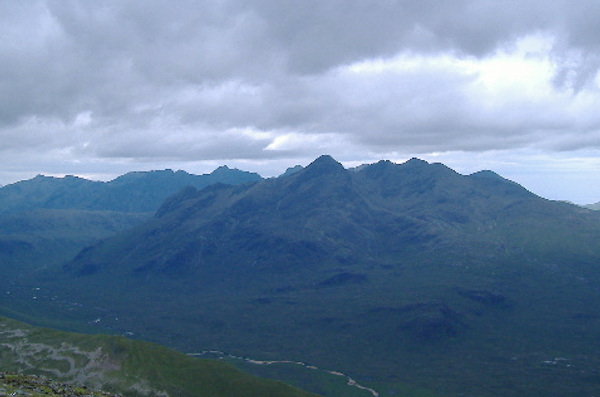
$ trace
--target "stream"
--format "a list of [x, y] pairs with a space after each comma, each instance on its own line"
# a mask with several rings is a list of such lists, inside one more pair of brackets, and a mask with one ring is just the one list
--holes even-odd
[[195, 357], [201, 357], [207, 355], [216, 355], [222, 357], [220, 358], [226, 357], [231, 359], [240, 360], [250, 364], [257, 365], [291, 364], [301, 366], [307, 369], [323, 372], [332, 375], [346, 378], [347, 385], [366, 391], [372, 394], [373, 397], [379, 397], [379, 393], [373, 389], [361, 385], [349, 376], [340, 372], [322, 369], [312, 365], [297, 361], [265, 361], [236, 356], [219, 351], [203, 351], [199, 353], [188, 353], [187, 355]]

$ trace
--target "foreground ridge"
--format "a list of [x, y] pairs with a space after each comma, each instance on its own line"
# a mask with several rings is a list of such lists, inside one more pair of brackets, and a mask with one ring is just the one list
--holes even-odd
[[51, 380], [47, 378], [29, 375], [4, 373], [0, 371], [0, 395], [12, 395], [26, 397], [59, 396], [64, 397], [77, 397], [81, 396], [92, 397], [120, 397], [120, 395], [99, 391], [95, 391], [83, 386], [75, 386], [64, 383]]
[[[280, 382], [264, 380], [246, 374], [225, 363], [214, 360], [199, 360], [155, 344], [112, 335], [91, 335], [71, 333], [31, 326], [0, 316], [0, 369], [4, 375], [0, 382], [0, 396], [32, 396], [71, 397], [84, 396], [97, 397], [132, 396], [165, 397], [171, 396], [184, 397], [216, 396], [223, 397], [284, 397], [315, 396]], [[117, 394], [94, 392], [90, 390], [102, 390]], [[47, 383], [49, 378], [55, 379], [57, 383]], [[32, 374], [39, 378], [28, 378]]]

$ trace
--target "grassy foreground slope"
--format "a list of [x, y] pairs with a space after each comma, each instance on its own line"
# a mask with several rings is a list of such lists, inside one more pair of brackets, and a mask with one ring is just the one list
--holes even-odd
[[264, 397], [273, 396], [308, 397], [314, 395], [275, 381], [263, 380], [243, 373], [223, 362], [193, 358], [157, 345], [116, 336], [76, 334], [34, 327], [0, 316], [0, 370], [45, 376], [62, 381], [130, 396], [209, 396]]

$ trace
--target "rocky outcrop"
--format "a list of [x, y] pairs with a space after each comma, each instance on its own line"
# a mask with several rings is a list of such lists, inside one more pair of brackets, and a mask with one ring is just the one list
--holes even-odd
[[61, 397], [120, 397], [120, 395], [113, 394], [105, 392], [92, 390], [84, 386], [75, 386], [54, 381], [47, 378], [20, 374], [10, 374], [1, 372], [0, 375], [0, 395], [30, 397], [40, 397], [44, 396]]

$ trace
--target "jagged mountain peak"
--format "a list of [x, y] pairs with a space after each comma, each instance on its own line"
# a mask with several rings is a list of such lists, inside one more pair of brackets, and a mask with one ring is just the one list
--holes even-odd
[[429, 173], [435, 175], [435, 174], [448, 173], [457, 174], [455, 171], [441, 163], [430, 163], [424, 160], [413, 157], [409, 160], [403, 163], [395, 163], [389, 160], [381, 160], [375, 163], [361, 166], [358, 172], [362, 172], [366, 170], [367, 174], [371, 174], [375, 175], [392, 170], [405, 172], [407, 174], [412, 174]]
[[[138, 171], [131, 171], [112, 180], [108, 182], [109, 185], [113, 185], [128, 184], [138, 182], [142, 180], [147, 180], [161, 178], [169, 178], [175, 175], [175, 172], [171, 169], [166, 169], [162, 170]], [[183, 175], [178, 171], [178, 177]], [[186, 175], [191, 175], [184, 172], [182, 173]]]
[[515, 182], [505, 178], [498, 174], [490, 170], [478, 171], [467, 176], [467, 178], [473, 180], [486, 187], [486, 191], [491, 192], [495, 192], [495, 194], [508, 195], [512, 196], [516, 198], [521, 197], [538, 197], [533, 193], [526, 189], [526, 188]]
[[[212, 175], [217, 175], [227, 173], [233, 170], [226, 165], [222, 165], [220, 166], [210, 173]], [[235, 169], [234, 170], [235, 172]]]
[[43, 174], [38, 174], [33, 178], [29, 180], [24, 181], [16, 182], [16, 184], [20, 183], [29, 182], [29, 183], [42, 181], [55, 182], [59, 183], [62, 182], [76, 181], [89, 182], [94, 182], [78, 176], [72, 175], [66, 175], [62, 177], [42, 175]]
[[322, 169], [344, 169], [343, 165], [337, 161], [330, 155], [321, 155], [306, 167], [306, 169], [312, 168], [313, 169], [317, 168]]
[[505, 179], [495, 172], [490, 170], [482, 170], [471, 174], [469, 176], [476, 177], [496, 179], [502, 180]]
[[[422, 188], [427, 185], [431, 185], [443, 180], [455, 180], [456, 183], [462, 176], [450, 168], [440, 163], [429, 163], [423, 160], [414, 158], [403, 163], [398, 164], [387, 160], [382, 160], [376, 163], [364, 166], [357, 172], [361, 177], [389, 185], [395, 185], [398, 189], [403, 185], [412, 185], [417, 188]], [[387, 190], [391, 189], [393, 186], [379, 186]]]
[[286, 177], [294, 174], [304, 169], [304, 167], [300, 165], [296, 165], [292, 167], [288, 167], [284, 173], [279, 176], [281, 177]]
[[194, 186], [199, 189], [215, 183], [238, 184], [257, 181], [262, 179], [259, 174], [221, 167], [211, 174], [195, 175], [180, 170], [175, 172], [171, 169], [146, 171], [133, 171], [118, 177], [109, 182], [93, 181], [74, 176], [67, 176], [63, 178], [50, 177], [39, 175], [32, 179], [18, 182], [0, 189], [0, 214], [15, 213], [38, 208], [65, 209], [104, 210], [139, 213], [156, 211], [164, 201], [168, 197], [186, 186]]
[[251, 182], [256, 181], [262, 179], [262, 178], [259, 174], [252, 172], [243, 171], [236, 168], [231, 168], [226, 165], [222, 165], [215, 169], [214, 171], [207, 175], [210, 178], [218, 178], [220, 182], [233, 184], [247, 182]]
[[365, 164], [359, 167], [357, 167], [356, 172], [359, 173], [363, 173], [372, 177], [377, 177], [398, 166], [399, 165], [388, 160], [382, 160], [371, 164]]
[[322, 155], [315, 160], [302, 170], [296, 173], [295, 175], [302, 178], [310, 178], [324, 176], [332, 176], [344, 174], [348, 174], [344, 166], [329, 155]]
[[414, 166], [422, 166], [429, 165], [429, 163], [425, 160], [424, 160], [414, 157], [413, 157], [404, 163], [404, 164]]
[[399, 165], [401, 168], [417, 171], [425, 172], [429, 173], [433, 175], [449, 175], [451, 174], [458, 175], [458, 173], [444, 164], [437, 162], [433, 162], [431, 163], [421, 159], [415, 158], [411, 158], [411, 159]]

